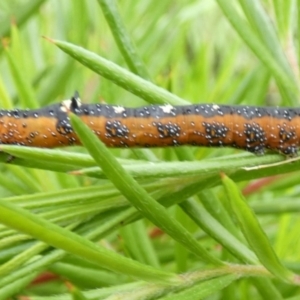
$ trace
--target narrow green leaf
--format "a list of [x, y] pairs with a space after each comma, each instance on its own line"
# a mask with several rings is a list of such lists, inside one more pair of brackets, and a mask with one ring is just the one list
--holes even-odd
[[278, 36], [273, 24], [270, 20], [265, 11], [262, 4], [259, 0], [239, 0], [246, 14], [251, 22], [254, 26], [261, 40], [266, 46], [273, 55], [274, 59], [276, 59], [283, 69], [285, 69], [286, 73], [293, 78], [294, 76], [290, 67], [287, 60], [282, 47], [280, 44]]
[[[0, 288], [5, 287], [9, 284], [12, 283], [21, 278], [28, 277], [28, 273], [29, 274], [35, 273], [35, 277], [43, 270], [52, 265], [57, 261], [59, 261], [67, 254], [65, 251], [58, 249], [60, 250], [54, 250], [44, 254], [38, 258], [9, 274], [3, 278], [0, 277]], [[131, 215], [135, 213], [135, 209], [131, 208], [123, 212], [117, 212], [110, 215], [106, 217], [100, 216], [97, 222], [92, 223], [79, 231], [81, 235], [85, 236], [86, 238], [99, 241], [97, 240], [101, 239], [109, 231], [116, 228], [125, 220]], [[12, 253], [12, 258], [18, 253], [14, 252], [16, 253]]]
[[238, 275], [229, 275], [221, 276], [217, 278], [210, 279], [195, 285], [180, 292], [166, 297], [160, 298], [162, 300], [179, 300], [196, 299], [198, 300], [206, 298], [225, 288], [226, 287], [234, 281], [238, 279]]
[[22, 195], [27, 193], [27, 188], [25, 187], [20, 183], [13, 180], [6, 175], [1, 172], [0, 175], [0, 185], [9, 191], [14, 195]]
[[[30, 17], [30, 16], [34, 15], [39, 8], [46, 0], [32, 0], [30, 1], [25, 3], [21, 5], [18, 5], [18, 9], [17, 9], [13, 12], [14, 18], [14, 22], [19, 26], [20, 26], [27, 21]], [[11, 14], [8, 14], [6, 19], [2, 18], [1, 20], [0, 27], [0, 36], [1, 38], [6, 36], [9, 35], [10, 29]]]
[[251, 204], [252, 209], [254, 210], [256, 214], [260, 214], [263, 215], [268, 214], [272, 215], [276, 214], [293, 213], [299, 213], [300, 211], [300, 201], [299, 199], [287, 198], [281, 197], [279, 201], [272, 202], [271, 206], [270, 203], [257, 203]]
[[214, 264], [221, 264], [223, 263], [208, 253], [185, 228], [174, 219], [163, 206], [158, 203], [151, 197], [148, 194], [125, 170], [116, 160], [115, 158], [102, 142], [92, 132], [89, 127], [85, 124], [74, 114], [70, 114], [71, 123], [74, 129], [80, 138], [81, 141], [102, 169], [105, 174], [122, 193], [143, 215], [151, 220], [155, 224], [176, 240], [186, 246], [190, 250], [206, 262]]
[[163, 104], [168, 103], [172, 105], [185, 105], [189, 103], [186, 100], [182, 99], [175, 95], [170, 93], [162, 88], [161, 88], [122, 68], [112, 62], [105, 59], [83, 48], [66, 42], [55, 40], [49, 40], [52, 42], [59, 48], [84, 65], [98, 74], [112, 81], [116, 84], [144, 99], [150, 103], [157, 104]]
[[284, 299], [281, 294], [278, 288], [277, 289], [278, 285], [275, 285], [270, 279], [266, 278], [258, 278], [252, 277], [251, 280], [258, 291], [261, 295], [263, 299], [282, 300]]
[[288, 90], [290, 90], [297, 94], [298, 94], [298, 88], [296, 83], [294, 79], [290, 75], [286, 73], [285, 69], [280, 65], [269, 51], [261, 42], [251, 29], [247, 23], [245, 22], [234, 8], [232, 2], [225, 0], [217, 0], [219, 5], [228, 19], [237, 32], [244, 41], [271, 72], [278, 82], [284, 86]]
[[[89, 1], [80, 0], [78, 1], [72, 1], [70, 4], [69, 8], [70, 12], [68, 20], [65, 24], [66, 24], [65, 28], [70, 31], [69, 39], [79, 44], [80, 44], [84, 45], [88, 43], [89, 39], [89, 35], [86, 34], [87, 30], [89, 30], [92, 23], [91, 22], [91, 18], [89, 12], [89, 8], [91, 8], [91, 5]], [[77, 21], [80, 19], [80, 22]]]
[[239, 232], [228, 211], [224, 207], [222, 202], [218, 196], [211, 190], [205, 190], [198, 194], [198, 197], [202, 204], [209, 213], [225, 228], [238, 238], [241, 238], [240, 232]]
[[25, 185], [28, 191], [37, 192], [41, 191], [41, 187], [42, 188], [39, 182], [35, 176], [33, 176], [33, 170], [23, 170], [25, 169], [17, 166], [9, 165], [8, 164], [7, 168], [14, 176], [17, 179]]
[[16, 86], [20, 100], [22, 104], [23, 108], [37, 108], [38, 106], [35, 96], [34, 91], [29, 80], [26, 76], [26, 74], [22, 73], [23, 70], [19, 68], [14, 57], [12, 55], [8, 49], [5, 49], [5, 51], [6, 57], [10, 67], [10, 70]]
[[11, 297], [15, 296], [18, 292], [22, 290], [35, 278], [36, 274], [31, 274], [17, 280], [12, 283], [0, 288], [0, 300], [4, 300], [11, 299]]
[[40, 105], [47, 105], [53, 101], [65, 88], [69, 82], [65, 78], [70, 75], [70, 70], [74, 68], [74, 61], [70, 59], [64, 61], [59, 65], [55, 65], [55, 67], [51, 68], [50, 72], [45, 75], [42, 82], [38, 88], [37, 98]]
[[[263, 164], [271, 164], [285, 159], [279, 155], [258, 157], [250, 154], [244, 154], [239, 157], [235, 156], [234, 161], [229, 157], [225, 157], [220, 161], [216, 159], [198, 162], [162, 162], [154, 163], [136, 162], [129, 160], [127, 164], [125, 160], [119, 160], [130, 173], [135, 177], [150, 178], [155, 176], [161, 178], [168, 176], [178, 176], [182, 175], [191, 176], [195, 175], [200, 179], [199, 174], [205, 176], [217, 174], [221, 168], [224, 172], [231, 173], [238, 170], [246, 175], [252, 172], [240, 170], [241, 168], [255, 166]], [[33, 161], [39, 161], [50, 164], [59, 164], [69, 166], [73, 166], [70, 170], [77, 168], [95, 167], [96, 162], [90, 155], [56, 150], [25, 147], [10, 145], [0, 145], [1, 150], [8, 153], [13, 156], [28, 160], [28, 164]], [[276, 166], [259, 170], [252, 170], [253, 174], [259, 172], [264, 176], [278, 170], [282, 172], [287, 169], [296, 170], [300, 165], [300, 161], [289, 164], [284, 164], [280, 166]], [[104, 177], [102, 172], [98, 167], [82, 171], [82, 175], [92, 175], [96, 177], [98, 172], [100, 178]], [[31, 163], [34, 167], [35, 162]], [[15, 163], [13, 159], [11, 163]]]
[[7, 91], [4, 85], [1, 76], [0, 78], [0, 104], [2, 109], [11, 109], [13, 106], [12, 100], [11, 100]]
[[103, 12], [112, 32], [115, 40], [128, 66], [132, 72], [144, 78], [145, 79], [150, 80], [150, 77], [143, 63], [140, 59], [134, 46], [129, 36], [121, 18], [118, 11], [115, 0], [98, 0]]
[[[189, 252], [182, 244], [178, 243], [176, 243], [174, 249], [176, 267], [176, 271], [177, 273], [181, 273], [186, 272], [189, 268]], [[194, 232], [195, 228], [194, 224], [190, 217], [179, 207], [176, 207], [175, 210], [176, 219], [187, 228], [190, 232]]]
[[49, 246], [41, 242], [36, 244], [15, 256], [11, 259], [0, 266], [0, 279], [2, 275], [3, 276], [7, 275], [12, 271], [20, 267], [29, 260], [33, 258], [33, 257], [49, 247]]
[[288, 38], [289, 28], [291, 24], [292, 24], [291, 19], [293, 16], [293, 9], [298, 5], [294, 2], [296, 1], [288, 0], [273, 0], [272, 3], [274, 7], [275, 14], [277, 22], [277, 26], [279, 34], [283, 39]]
[[126, 249], [127, 249], [133, 258], [141, 262], [158, 268], [160, 265], [153, 245], [148, 235], [148, 233], [144, 224], [144, 220], [141, 220], [128, 225], [121, 229], [121, 233], [124, 239]]
[[250, 250], [239, 240], [233, 235], [229, 232], [227, 228], [222, 226], [219, 222], [210, 215], [201, 204], [192, 199], [188, 199], [188, 200], [181, 203], [180, 205], [185, 212], [193, 219], [195, 223], [199, 225], [203, 230], [227, 249], [231, 253], [240, 260], [244, 262], [253, 264], [257, 263], [257, 258], [254, 253]]
[[23, 50], [22, 43], [19, 30], [18, 30], [17, 26], [13, 23], [12, 22], [11, 31], [11, 44], [10, 42], [11, 47], [10, 48], [11, 54], [14, 58], [14, 59], [20, 70], [21, 70], [26, 73], [24, 55]]
[[89, 287], [94, 286], [114, 286], [120, 284], [123, 280], [125, 281], [129, 278], [126, 276], [120, 276], [120, 274], [115, 274], [109, 271], [101, 269], [96, 269], [92, 267], [86, 266], [86, 262], [78, 260], [80, 262], [82, 262], [82, 266], [77, 264], [72, 262], [70, 263], [60, 262], [53, 264], [49, 266], [49, 270], [64, 277], [69, 279], [75, 284], [80, 283], [82, 287], [85, 285]]
[[[59, 150], [55, 150], [42, 148], [27, 147], [23, 147], [11, 145], [4, 145], [0, 145], [2, 151], [4, 151], [10, 154], [14, 157], [31, 160], [37, 160], [44, 161], [44, 163], [50, 162], [51, 163], [55, 163], [64, 165], [69, 166], [71, 165], [79, 167], [89, 167], [96, 166], [94, 159], [90, 155], [79, 153], [71, 152], [67, 152]], [[14, 163], [14, 159], [10, 162]]]
[[[265, 45], [269, 52], [274, 58], [290, 78], [295, 81], [295, 78], [291, 67], [288, 62], [282, 47], [280, 44], [279, 39], [272, 22], [271, 22], [259, 0], [239, 0], [250, 22], [255, 28], [259, 38], [261, 42]], [[296, 105], [298, 102], [297, 98], [284, 86], [280, 83], [277, 83], [281, 86], [280, 89], [282, 93], [289, 101], [289, 103]]]
[[156, 281], [166, 283], [175, 283], [179, 280], [175, 275], [147, 266], [126, 258], [114, 252], [110, 251], [105, 248], [98, 246], [84, 238], [47, 221], [36, 214], [33, 214], [4, 200], [0, 199], [0, 208], [1, 212], [0, 217], [0, 222], [14, 229], [28, 234], [48, 244], [79, 256], [91, 261], [113, 271], [138, 277], [145, 280]]
[[48, 192], [44, 192], [26, 195], [11, 197], [6, 198], [6, 201], [17, 204], [23, 208], [32, 209], [40, 208], [44, 209], [53, 207], [58, 208], [61, 206], [81, 204], [84, 198], [84, 203], [88, 204], [89, 202], [93, 202], [96, 200], [98, 200], [99, 205], [102, 200], [112, 197], [120, 195], [120, 193], [110, 184], [107, 185], [80, 187]]
[[73, 300], [88, 300], [78, 288], [70, 284], [67, 284], [67, 285], [69, 289]]
[[[226, 156], [219, 160], [216, 159], [191, 163], [167, 162], [155, 164], [143, 163], [131, 160], [120, 160], [128, 172], [137, 179], [154, 178], [154, 179], [167, 177], [178, 176], [183, 179], [183, 176], [187, 175], [186, 180], [177, 180], [173, 185], [176, 189], [172, 197], [167, 200], [174, 204], [174, 200], [187, 198], [197, 193], [204, 188], [216, 186], [220, 181], [218, 174], [220, 169], [227, 173], [230, 173], [232, 178], [237, 181], [242, 181], [279, 174], [287, 173], [299, 170], [300, 164], [299, 160], [292, 163], [287, 162], [281, 165], [274, 165], [267, 168], [259, 168], [249, 171], [244, 169], [245, 166], [259, 166], [265, 164], [272, 164], [286, 159], [280, 155], [267, 155], [258, 157], [247, 153], [234, 154], [234, 159], [230, 156]], [[0, 149], [9, 153], [15, 157], [22, 157], [22, 159], [15, 158], [10, 163], [22, 166], [65, 172], [81, 169], [81, 167], [95, 165], [95, 161], [88, 155], [62, 151], [58, 150], [44, 149], [6, 145], [1, 145]], [[97, 167], [86, 171], [75, 173], [78, 175], [87, 175], [93, 177], [103, 178], [103, 172]], [[0, 182], [8, 184], [10, 190], [14, 191], [14, 183], [5, 176]], [[7, 154], [0, 152], [0, 161], [6, 162], [7, 158]], [[24, 188], [19, 192], [24, 194]], [[173, 183], [167, 181], [168, 186]], [[56, 164], [56, 160], [60, 161], [61, 163]]]
[[222, 182], [228, 198], [236, 217], [238, 220], [244, 235], [248, 242], [251, 247], [256, 254], [262, 264], [273, 274], [277, 277], [283, 280], [288, 282], [292, 282], [294, 274], [284, 267], [279, 260], [272, 247], [266, 235], [262, 229], [255, 215], [241, 194], [238, 188], [233, 181], [224, 174], [222, 176]]

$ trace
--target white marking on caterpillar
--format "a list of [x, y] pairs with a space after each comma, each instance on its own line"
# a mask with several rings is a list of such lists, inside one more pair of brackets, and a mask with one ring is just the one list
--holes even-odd
[[[67, 100], [62, 100], [60, 109], [64, 112], [67, 112], [71, 110], [72, 100], [70, 99], [65, 99]], [[77, 102], [77, 106], [80, 107], [82, 104], [80, 98], [76, 98], [75, 101]]]
[[212, 108], [216, 110], [220, 108], [217, 104], [213, 104], [212, 107]]
[[70, 110], [71, 103], [71, 100], [69, 99], [65, 100], [64, 99], [61, 103], [60, 109], [62, 110], [60, 111], [67, 112]]
[[165, 104], [167, 105], [159, 106], [163, 111], [165, 113], [171, 113], [171, 111], [175, 108], [171, 105], [169, 104]]
[[117, 113], [121, 113], [125, 111], [125, 108], [121, 106], [113, 106], [113, 108], [116, 114]]

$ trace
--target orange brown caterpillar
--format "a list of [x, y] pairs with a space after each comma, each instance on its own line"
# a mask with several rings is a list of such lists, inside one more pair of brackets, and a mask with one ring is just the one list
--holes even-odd
[[127, 108], [120, 106], [97, 104], [82, 104], [77, 93], [74, 97], [61, 103], [34, 110], [0, 110], [0, 143], [49, 148], [72, 145], [80, 143], [70, 124], [66, 111], [71, 111], [81, 118], [108, 147], [158, 147], [188, 145], [199, 146], [228, 146], [242, 149], [262, 155], [266, 149], [275, 150], [288, 156], [296, 156], [300, 141], [300, 109], [269, 107], [231, 106], [208, 104], [201, 104], [184, 106], [154, 105], [137, 108]]

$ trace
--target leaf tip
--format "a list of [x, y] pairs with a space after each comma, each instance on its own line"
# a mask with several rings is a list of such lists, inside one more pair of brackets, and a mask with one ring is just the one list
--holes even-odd
[[2, 46], [6, 52], [8, 49], [10, 40], [8, 39], [10, 38], [5, 37], [1, 39], [1, 42]]
[[79, 170], [76, 170], [68, 172], [69, 175], [73, 175], [77, 176], [78, 175], [82, 175], [82, 172]]
[[220, 172], [221, 181], [222, 180], [226, 178], [226, 174], [224, 172]]
[[50, 42], [51, 43], [55, 44], [55, 40], [50, 38], [46, 36], [42, 36], [42, 38]]
[[300, 276], [297, 274], [293, 274], [293, 280], [292, 281], [294, 284], [299, 286], [300, 284]]
[[76, 289], [75, 288], [69, 281], [65, 281], [65, 285], [70, 292], [72, 292]]

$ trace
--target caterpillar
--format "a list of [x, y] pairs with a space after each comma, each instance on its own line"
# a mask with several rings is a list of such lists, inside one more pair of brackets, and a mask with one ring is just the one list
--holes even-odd
[[160, 147], [185, 145], [221, 147], [226, 146], [243, 149], [259, 155], [264, 154], [266, 149], [274, 150], [288, 156], [296, 156], [300, 140], [300, 109], [271, 107], [237, 106], [210, 104], [200, 104], [183, 106], [161, 105], [153, 105], [136, 108], [128, 108], [121, 106], [98, 104], [82, 104], [77, 91], [74, 96], [69, 99], [53, 105], [34, 110], [0, 110], [0, 144], [11, 144], [27, 146], [51, 148], [72, 145], [79, 145], [80, 141], [73, 130], [69, 121], [68, 112], [71, 111], [81, 118], [108, 147]]

